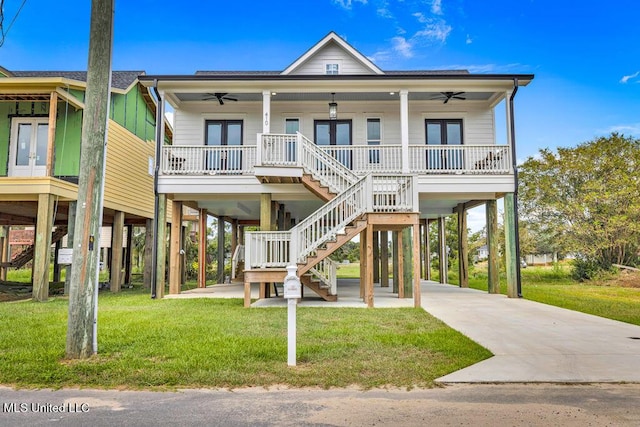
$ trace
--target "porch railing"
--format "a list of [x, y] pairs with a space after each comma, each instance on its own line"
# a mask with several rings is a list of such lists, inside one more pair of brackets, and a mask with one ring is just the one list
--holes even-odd
[[409, 168], [411, 173], [424, 174], [440, 173], [445, 174], [506, 174], [512, 172], [511, 152], [510, 147], [505, 145], [452, 145], [448, 146], [438, 145], [411, 145], [409, 149]]
[[219, 174], [252, 174], [256, 163], [256, 146], [172, 146], [166, 145], [162, 147], [160, 169], [160, 173], [164, 175], [196, 175]]

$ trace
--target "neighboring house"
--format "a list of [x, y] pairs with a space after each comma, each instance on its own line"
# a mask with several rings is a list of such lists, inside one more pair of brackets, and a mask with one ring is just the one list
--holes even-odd
[[[77, 199], [86, 72], [28, 71], [10, 71], [0, 67], [0, 214], [2, 257], [0, 268], [0, 279], [6, 279], [6, 268], [18, 268], [33, 259], [33, 298], [44, 301], [48, 296], [50, 255], [53, 242], [58, 248], [69, 227], [69, 218], [73, 216]], [[113, 71], [112, 78], [110, 113], [104, 191], [103, 223], [121, 232], [112, 234], [122, 236], [123, 228], [128, 228], [130, 237], [133, 225], [147, 225], [154, 213], [153, 168], [156, 113], [156, 105], [147, 88], [138, 82], [139, 71]], [[8, 260], [8, 229], [12, 226], [36, 226], [35, 244], [12, 260]], [[112, 290], [118, 290], [121, 282], [121, 263], [126, 265], [125, 275], [130, 274], [129, 261], [122, 262], [122, 242], [115, 242], [111, 268]], [[60, 280], [57, 267], [53, 280]], [[165, 134], [170, 138], [172, 132], [167, 128]]]
[[[463, 70], [409, 71], [384, 71], [332, 31], [282, 71], [200, 71], [192, 75], [141, 75], [141, 83], [158, 91], [163, 109], [168, 102], [174, 111], [174, 145], [162, 145], [158, 191], [172, 202], [174, 216], [169, 259], [170, 292], [179, 292], [180, 206], [187, 205], [199, 209], [201, 222], [210, 214], [231, 223], [233, 248], [244, 243], [244, 279], [246, 292], [252, 282], [260, 283], [260, 297], [269, 297], [270, 282], [283, 282], [285, 265], [296, 262], [303, 284], [327, 300], [335, 300], [339, 293], [328, 254], [359, 234], [362, 252], [361, 292], [366, 303], [373, 306], [373, 282], [387, 285], [388, 233], [398, 233], [398, 257], [393, 262], [418, 273], [426, 239], [421, 231], [429, 221], [439, 221], [444, 236], [444, 216], [460, 213], [461, 254], [466, 250], [466, 210], [488, 202], [488, 211], [496, 212], [495, 199], [505, 197], [506, 214], [514, 218], [514, 171], [513, 98], [518, 88], [527, 85], [534, 77], [529, 74], [471, 74]], [[502, 102], [506, 107], [508, 145], [496, 145], [494, 108]], [[411, 284], [403, 283], [402, 271], [394, 281], [400, 297], [413, 294], [419, 304], [419, 274], [414, 274]], [[414, 252], [413, 265], [406, 263], [401, 253]], [[200, 267], [204, 265], [205, 242], [200, 242]], [[259, 226], [261, 231], [242, 233], [243, 226]], [[507, 241], [515, 243], [515, 227], [509, 228]], [[157, 264], [161, 270], [166, 262], [160, 249]], [[514, 253], [510, 266], [517, 269], [517, 258]], [[158, 274], [158, 284], [163, 287], [164, 274]], [[204, 287], [204, 271], [200, 272], [199, 284]], [[466, 262], [461, 262], [464, 286]]]

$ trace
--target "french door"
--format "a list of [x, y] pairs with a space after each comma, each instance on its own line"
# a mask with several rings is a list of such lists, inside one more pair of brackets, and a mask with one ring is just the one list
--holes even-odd
[[330, 146], [335, 148], [329, 150], [332, 156], [342, 163], [342, 164], [351, 170], [352, 164], [352, 153], [350, 149], [346, 148], [338, 148], [352, 145], [352, 132], [351, 130], [352, 124], [351, 120], [314, 120], [314, 139], [316, 144], [320, 146]]
[[242, 120], [207, 120], [205, 123], [205, 145], [215, 147], [226, 147], [222, 149], [215, 149], [208, 151], [205, 160], [205, 169], [210, 171], [233, 172], [240, 172], [242, 169], [242, 153], [241, 148], [243, 139], [242, 130]]
[[[462, 123], [462, 119], [444, 119], [440, 120], [432, 119], [425, 120], [426, 132], [426, 144], [430, 146], [459, 146], [463, 144]], [[431, 170], [440, 170], [463, 169], [463, 164], [464, 160], [462, 150], [452, 149], [433, 149], [427, 150], [427, 168]]]
[[44, 118], [14, 118], [12, 121], [12, 128], [11, 143], [9, 165], [9, 176], [45, 176], [46, 172], [48, 133], [48, 119]]

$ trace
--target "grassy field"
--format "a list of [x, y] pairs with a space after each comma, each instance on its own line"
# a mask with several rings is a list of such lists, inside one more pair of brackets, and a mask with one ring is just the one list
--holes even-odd
[[119, 294], [101, 293], [99, 301], [99, 355], [84, 361], [66, 361], [64, 355], [67, 321], [67, 300], [55, 297], [48, 303], [21, 302], [0, 304], [0, 317], [6, 327], [0, 330], [0, 384], [22, 387], [84, 387], [146, 389], [169, 389], [181, 387], [224, 387], [265, 386], [283, 384], [294, 386], [342, 387], [354, 385], [365, 389], [384, 386], [411, 387], [432, 387], [434, 379], [489, 357], [489, 352], [419, 309], [364, 309], [298, 308], [298, 367], [287, 367], [287, 312], [285, 308], [243, 309], [241, 300], [194, 299], [188, 300], [151, 300], [147, 294], [137, 290], [128, 290]]

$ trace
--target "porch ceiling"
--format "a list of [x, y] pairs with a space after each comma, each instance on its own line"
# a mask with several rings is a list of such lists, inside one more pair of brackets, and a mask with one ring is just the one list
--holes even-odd
[[[339, 102], [344, 101], [399, 101], [399, 96], [397, 92], [335, 92], [335, 101]], [[279, 102], [289, 101], [293, 102], [308, 101], [324, 101], [329, 102], [331, 98], [330, 92], [301, 92], [291, 93], [287, 92], [281, 93], [276, 92], [276, 94], [271, 96], [271, 102]], [[226, 93], [220, 88], [205, 92], [177, 92], [174, 94], [180, 102], [212, 102], [218, 104], [218, 99], [212, 98], [212, 94], [217, 92]], [[439, 90], [429, 92], [409, 92], [409, 101], [421, 101], [432, 100], [442, 102], [442, 94]], [[245, 93], [229, 92], [227, 96], [237, 99], [237, 102], [262, 102], [262, 93]], [[470, 101], [487, 101], [496, 95], [494, 92], [465, 92], [463, 96]], [[225, 103], [235, 103], [235, 101], [225, 101]]]

